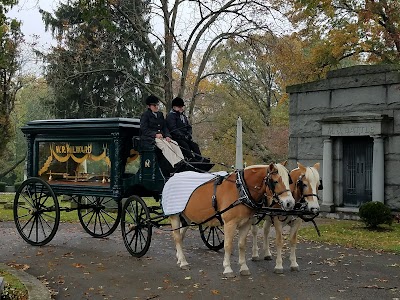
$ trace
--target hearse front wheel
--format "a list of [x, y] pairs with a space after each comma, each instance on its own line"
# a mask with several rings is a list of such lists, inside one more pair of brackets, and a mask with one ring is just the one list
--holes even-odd
[[129, 253], [135, 257], [141, 257], [146, 254], [150, 246], [152, 233], [152, 226], [150, 222], [150, 211], [143, 199], [134, 195], [127, 199], [123, 207], [121, 219], [121, 229], [124, 243]]
[[201, 238], [206, 246], [210, 249], [214, 251], [218, 251], [224, 247], [224, 236], [223, 227], [221, 226], [209, 226], [199, 225], [199, 229], [201, 237]]

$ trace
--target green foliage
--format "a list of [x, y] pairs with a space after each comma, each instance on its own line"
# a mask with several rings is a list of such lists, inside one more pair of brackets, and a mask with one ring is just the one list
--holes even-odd
[[21, 76], [20, 81], [23, 87], [18, 92], [15, 99], [16, 105], [9, 117], [9, 125], [12, 130], [12, 138], [7, 144], [4, 152], [0, 161], [0, 174], [7, 172], [1, 180], [6, 182], [10, 185], [12, 185], [17, 181], [22, 181], [24, 173], [24, 162], [20, 160], [24, 159], [26, 152], [26, 139], [20, 129], [21, 127], [25, 126], [28, 121], [40, 119], [50, 119], [55, 117], [51, 113], [51, 107], [54, 105], [53, 96], [48, 86], [43, 78], [39, 78], [32, 76]]
[[392, 217], [390, 208], [381, 202], [372, 201], [362, 204], [359, 209], [359, 215], [361, 219], [366, 225], [367, 227], [375, 229], [381, 224], [391, 225], [393, 221], [393, 217]]
[[14, 108], [15, 102], [15, 96], [20, 86], [17, 76], [17, 73], [20, 69], [20, 62], [19, 58], [20, 52], [20, 46], [23, 40], [23, 36], [20, 30], [20, 23], [14, 19], [7, 18], [5, 14], [17, 1], [9, 0], [2, 0], [0, 3], [0, 76], [1, 80], [0, 89], [0, 157], [5, 150], [7, 143], [12, 138], [12, 128], [10, 125], [10, 115]]
[[0, 182], [0, 192], [4, 192], [7, 184], [5, 183], [7, 182]]
[[[53, 16], [47, 12], [41, 11], [47, 28], [51, 28], [53, 35], [61, 42], [58, 46], [53, 48], [51, 53], [43, 57], [48, 64], [46, 70], [48, 83], [54, 89], [55, 103], [53, 107], [56, 117], [63, 118], [112, 117], [137, 116], [143, 111], [144, 106], [142, 101], [144, 92], [143, 87], [137, 83], [152, 79], [153, 64], [139, 36], [138, 29], [147, 31], [149, 27], [149, 20], [147, 16], [147, 5], [145, 1], [120, 1], [116, 2], [100, 1], [77, 1], [69, 1], [65, 4], [61, 3]], [[133, 15], [139, 17], [132, 20]]]
[[21, 182], [15, 182], [14, 185], [15, 191], [17, 191], [21, 185], [23, 183]]

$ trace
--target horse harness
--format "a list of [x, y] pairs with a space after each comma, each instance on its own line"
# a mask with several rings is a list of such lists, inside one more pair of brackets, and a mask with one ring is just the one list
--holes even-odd
[[[305, 174], [301, 174], [303, 175], [300, 175], [297, 181], [296, 180], [295, 188], [298, 188], [300, 191], [300, 199], [298, 203], [296, 203], [294, 208], [300, 210], [304, 210], [307, 205], [307, 203], [306, 198], [310, 196], [315, 196], [319, 201], [320, 199], [318, 195], [318, 194], [311, 193], [309, 194], [304, 194], [304, 188], [303, 179], [305, 176]], [[314, 219], [318, 214], [316, 214], [310, 218], [304, 216], [300, 216], [301, 219], [306, 222], [312, 222], [317, 232], [318, 236], [321, 236], [320, 232], [316, 223]], [[318, 190], [322, 190], [323, 189], [322, 180], [321, 178], [320, 180], [320, 186], [319, 184]]]
[[[218, 210], [217, 198], [216, 196], [217, 186], [221, 184], [226, 177], [218, 176], [214, 181], [214, 189], [212, 199], [212, 205], [216, 212], [216, 214], [210, 218], [205, 221], [206, 223], [210, 220], [215, 217], [220, 221], [222, 227], [223, 224], [222, 214], [234, 207], [240, 204], [243, 204], [251, 209], [256, 210], [260, 209], [263, 205], [264, 200], [258, 203], [253, 199], [245, 182], [244, 177], [244, 169], [239, 169], [235, 171], [236, 175], [236, 179], [235, 183], [240, 197], [236, 200], [226, 208], [221, 211]], [[263, 179], [263, 183], [267, 184], [266, 180], [268, 176]], [[255, 188], [261, 189], [256, 186]]]
[[[282, 200], [278, 197], [281, 195], [286, 192], [288, 192], [291, 190], [287, 189], [286, 189], [278, 193], [275, 192], [275, 188], [276, 182], [275, 183], [272, 179], [272, 175], [274, 175], [278, 173], [278, 171], [273, 171], [275, 172], [268, 173], [266, 179], [265, 177], [265, 182], [269, 189], [271, 190], [272, 194], [272, 203], [268, 206], [270, 207], [274, 207], [272, 206], [278, 205], [282, 207]], [[288, 173], [289, 180], [289, 184], [293, 183], [292, 182], [290, 175]], [[266, 198], [266, 193], [265, 195], [265, 200]], [[264, 204], [267, 205], [267, 203]]]
[[[295, 209], [304, 209], [307, 205], [307, 203], [306, 198], [311, 196], [311, 197], [315, 196], [319, 201], [320, 199], [318, 195], [314, 193], [304, 194], [304, 188], [303, 179], [305, 176], [305, 174], [302, 174], [302, 176], [301, 174], [296, 182], [295, 187], [296, 188], [300, 190], [300, 200], [295, 205]], [[320, 178], [320, 184], [318, 188], [320, 190], [322, 190], [322, 181]]]

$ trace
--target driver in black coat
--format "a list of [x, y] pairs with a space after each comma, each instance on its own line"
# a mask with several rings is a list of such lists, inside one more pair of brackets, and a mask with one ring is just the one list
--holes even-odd
[[183, 98], [177, 97], [172, 100], [172, 109], [168, 114], [166, 119], [169, 132], [172, 137], [181, 147], [183, 155], [190, 161], [203, 161], [199, 147], [197, 143], [193, 141], [192, 136], [192, 127], [189, 122], [188, 119], [184, 113], [184, 108], [185, 106]]
[[141, 134], [140, 137], [142, 145], [156, 145], [162, 152], [165, 157], [175, 169], [184, 163], [183, 160], [184, 158], [178, 143], [172, 140], [169, 132], [162, 112], [159, 111], [159, 98], [151, 94], [146, 100], [147, 110], [142, 115], [140, 119], [140, 130]]

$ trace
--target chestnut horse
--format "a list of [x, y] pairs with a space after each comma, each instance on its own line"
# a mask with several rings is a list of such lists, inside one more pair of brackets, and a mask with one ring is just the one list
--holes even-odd
[[[290, 232], [289, 236], [290, 244], [290, 267], [292, 271], [298, 271], [299, 267], [297, 263], [296, 256], [297, 234], [303, 219], [300, 217], [290, 216], [276, 216], [266, 217], [263, 227], [263, 238], [264, 260], [272, 260], [272, 257], [269, 246], [269, 237], [270, 227], [274, 225], [276, 236], [277, 257], [274, 272], [279, 274], [283, 273], [282, 259], [283, 237], [283, 227], [290, 224]], [[316, 215], [319, 213], [318, 191], [320, 183], [319, 168], [320, 164], [316, 163], [313, 167], [304, 167], [301, 163], [297, 163], [298, 167], [290, 172], [291, 181], [290, 188], [296, 201], [295, 207], [306, 212], [310, 212]], [[257, 260], [259, 256], [256, 237], [257, 235], [258, 227], [254, 225], [252, 229], [253, 239], [252, 258]], [[272, 203], [272, 197], [267, 197], [267, 200], [269, 207]]]
[[245, 241], [253, 219], [254, 213], [262, 204], [267, 186], [274, 185], [276, 193], [279, 193], [282, 205], [286, 207], [294, 207], [294, 199], [289, 189], [286, 188], [281, 176], [283, 167], [279, 164], [271, 164], [269, 165], [258, 165], [250, 166], [241, 171], [237, 171], [228, 175], [221, 183], [217, 183], [217, 180], [212, 180], [201, 185], [192, 193], [186, 207], [182, 213], [170, 216], [172, 232], [176, 247], [177, 262], [182, 269], [188, 269], [188, 263], [184, 255], [182, 247], [182, 241], [183, 237], [181, 227], [181, 216], [187, 224], [205, 224], [208, 226], [221, 226], [223, 223], [224, 235], [224, 256], [223, 265], [224, 269], [223, 274], [227, 277], [235, 277], [231, 265], [230, 258], [232, 251], [232, 244], [234, 235], [237, 229], [239, 230], [239, 262], [241, 275], [251, 275], [246, 263], [245, 254]]

